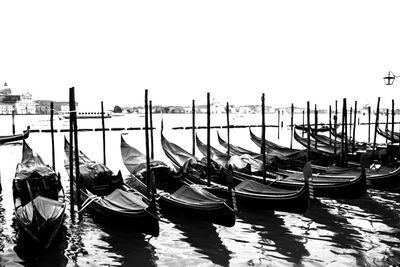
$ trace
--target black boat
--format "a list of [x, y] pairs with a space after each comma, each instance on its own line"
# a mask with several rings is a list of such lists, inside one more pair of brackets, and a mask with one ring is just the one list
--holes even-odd
[[[307, 180], [299, 188], [293, 189], [285, 189], [273, 187], [263, 183], [250, 179], [244, 179], [237, 175], [235, 171], [229, 170], [229, 167], [222, 166], [214, 161], [212, 164], [212, 174], [210, 178], [210, 184], [215, 193], [225, 195], [227, 194], [227, 186], [232, 178], [236, 198], [240, 209], [240, 204], [255, 206], [271, 210], [278, 210], [299, 213], [303, 213], [308, 209], [309, 201], [309, 189]], [[167, 156], [177, 168], [182, 168], [189, 179], [197, 183], [203, 184], [205, 186], [208, 182], [205, 176], [191, 174], [195, 172], [205, 172], [206, 163], [200, 160], [177, 145], [170, 142], [162, 135], [161, 137], [163, 150]]]
[[[150, 199], [125, 183], [120, 172], [116, 175], [104, 164], [91, 160], [81, 151], [79, 151], [79, 169], [81, 181], [80, 196], [82, 203], [82, 210], [86, 208], [93, 212], [94, 215], [99, 217], [99, 220], [108, 221], [123, 225], [129, 225], [133, 231], [149, 234], [155, 236], [159, 236], [159, 220], [157, 210], [157, 203], [154, 198]], [[64, 149], [66, 155], [65, 164], [65, 168], [68, 174], [70, 174], [70, 165], [69, 160], [70, 146], [69, 142], [65, 139]], [[76, 191], [76, 178], [74, 178], [74, 186]]]
[[27, 139], [29, 136], [30, 130], [30, 126], [28, 126], [26, 130], [24, 130], [22, 134], [10, 135], [4, 136], [0, 136], [0, 144], [2, 144], [19, 141]]
[[378, 127], [377, 129], [377, 133], [388, 140], [394, 143], [399, 143], [400, 141], [400, 134], [397, 132], [393, 132], [387, 129], [383, 130]]
[[[155, 183], [157, 190], [158, 202], [161, 208], [161, 211], [178, 213], [190, 217], [229, 227], [235, 225], [235, 210], [233, 206], [233, 201], [224, 199], [216, 196], [171, 170], [163, 161], [151, 160], [150, 165], [151, 170], [155, 177]], [[126, 180], [126, 183], [143, 192], [147, 191], [146, 168], [146, 156], [135, 148], [128, 144], [121, 134], [121, 154], [126, 167], [133, 176]]]
[[[342, 198], [346, 199], [357, 198], [363, 196], [365, 192], [366, 178], [365, 172], [362, 172], [362, 168], [358, 169], [331, 167], [323, 167], [315, 165], [312, 165], [314, 173], [310, 182], [313, 187], [315, 196], [320, 197]], [[304, 182], [303, 171], [291, 170], [278, 168], [277, 170], [267, 168], [268, 170], [267, 175], [272, 178], [273, 183], [271, 185], [281, 188], [292, 189], [300, 186]], [[262, 181], [263, 177], [260, 177], [260, 173], [250, 173], [236, 172], [235, 174], [244, 178], [251, 179], [258, 181]], [[253, 141], [255, 140], [261, 147], [261, 138], [257, 137], [250, 131]], [[245, 150], [242, 148], [239, 150], [231, 149], [238, 147], [230, 145], [231, 152], [236, 153]], [[219, 138], [223, 147], [229, 145], [221, 138]], [[274, 146], [276, 150], [278, 146], [269, 141], [269, 144]]]
[[66, 207], [64, 191], [59, 177], [50, 166], [46, 165], [40, 156], [32, 151], [32, 150], [24, 140], [22, 151], [22, 158], [21, 162], [17, 164], [15, 177], [12, 184], [15, 215], [17, 222], [27, 234], [35, 241], [45, 248], [49, 247], [63, 222]]

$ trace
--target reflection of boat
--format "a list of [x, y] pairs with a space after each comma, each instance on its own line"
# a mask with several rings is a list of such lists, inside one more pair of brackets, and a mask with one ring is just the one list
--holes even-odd
[[[77, 114], [77, 118], [80, 119], [98, 119], [102, 118], [102, 112], [84, 111], [78, 111]], [[70, 113], [69, 111], [67, 112], [68, 111], [59, 113], [60, 116], [65, 119], [69, 119], [70, 117]], [[106, 111], [105, 113], [104, 111], [104, 118], [111, 118], [112, 116], [111, 112], [110, 111]]]
[[29, 137], [30, 129], [29, 125], [26, 130], [21, 134], [12, 135], [4, 136], [0, 136], [0, 144], [4, 144], [5, 143], [18, 141], [23, 140]]
[[[80, 198], [83, 203], [82, 208], [86, 207], [105, 220], [111, 220], [116, 223], [124, 224], [125, 223], [131, 225], [131, 229], [138, 232], [149, 234], [155, 236], [159, 236], [159, 224], [157, 212], [157, 204], [155, 199], [149, 199], [136, 190], [124, 183], [120, 172], [116, 175], [105, 165], [95, 161], [90, 160], [83, 152], [79, 151], [79, 168], [82, 186], [80, 190]], [[65, 138], [64, 147], [65, 153], [68, 157], [71, 148], [69, 143]], [[65, 159], [65, 168], [68, 174], [70, 174], [70, 164], [68, 159]]]
[[18, 163], [14, 180], [13, 181], [13, 194], [15, 210], [15, 216], [19, 224], [36, 242], [41, 244], [47, 248], [50, 244], [57, 233], [63, 221], [66, 207], [64, 192], [59, 176], [49, 166], [45, 164], [40, 156], [33, 153], [32, 149], [24, 142], [23, 147], [21, 163]]

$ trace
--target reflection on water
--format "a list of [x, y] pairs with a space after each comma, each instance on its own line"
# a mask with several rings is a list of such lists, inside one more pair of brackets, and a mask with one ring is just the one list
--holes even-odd
[[[88, 213], [84, 213], [82, 221], [71, 222], [68, 214], [59, 234], [50, 248], [45, 251], [34, 246], [26, 239], [16, 226], [13, 213], [11, 182], [14, 175], [16, 165], [21, 157], [21, 145], [0, 145], [0, 169], [3, 191], [0, 195], [0, 265], [25, 266], [199, 266], [390, 266], [400, 265], [400, 193], [370, 190], [366, 196], [357, 200], [335, 200], [322, 198], [313, 202], [309, 210], [304, 215], [249, 209], [239, 209], [235, 226], [230, 228], [199, 221], [176, 214], [165, 214], [160, 223], [160, 234], [157, 238], [136, 233], [128, 227], [116, 227], [112, 224], [105, 224]], [[120, 156], [120, 132], [108, 131], [107, 136], [107, 163], [113, 171], [127, 173]], [[79, 139], [80, 147], [93, 159], [102, 161], [102, 132], [82, 132]], [[32, 148], [39, 152], [46, 162], [51, 162], [51, 148], [50, 135], [43, 133], [32, 133], [28, 140]], [[61, 173], [66, 193], [69, 194], [69, 182], [63, 166], [63, 133], [57, 133], [55, 137], [56, 153], [56, 170]], [[143, 126], [144, 119], [135, 115], [106, 120], [107, 127], [128, 127]], [[31, 128], [48, 127], [48, 119], [44, 116], [16, 117], [17, 128], [25, 129], [27, 124], [31, 124]], [[231, 129], [231, 141], [257, 151], [249, 139], [248, 129]], [[166, 131], [170, 127], [191, 125], [191, 114], [175, 117], [164, 114]], [[190, 150], [191, 144], [191, 135], [185, 130], [169, 132], [169, 136], [177, 140], [171, 140]], [[143, 131], [132, 131], [128, 133], [134, 146], [142, 150], [144, 141]], [[257, 124], [259, 119], [257, 114], [237, 118], [239, 124]], [[167, 161], [159, 145], [159, 132], [154, 133], [156, 158]], [[79, 127], [101, 127], [101, 121], [79, 121]], [[288, 132], [282, 129], [280, 144], [287, 144]], [[199, 124], [205, 125], [205, 116], [198, 115]], [[153, 125], [159, 125], [161, 116], [156, 115]], [[215, 128], [211, 133], [213, 142], [217, 143]], [[222, 116], [219, 121], [225, 123], [226, 117]], [[275, 130], [267, 129], [275, 136]], [[0, 125], [4, 118], [0, 116]]]

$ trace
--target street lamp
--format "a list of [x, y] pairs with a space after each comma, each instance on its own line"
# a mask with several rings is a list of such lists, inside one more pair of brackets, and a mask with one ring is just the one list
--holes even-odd
[[390, 71], [389, 70], [388, 75], [389, 76], [383, 77], [385, 84], [386, 85], [393, 85], [394, 82], [396, 78], [400, 77], [400, 76], [398, 76], [394, 75], [394, 73]]

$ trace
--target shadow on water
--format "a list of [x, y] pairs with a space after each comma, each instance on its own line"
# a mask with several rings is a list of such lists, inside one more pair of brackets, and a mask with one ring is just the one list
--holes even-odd
[[232, 252], [228, 250], [221, 240], [216, 230], [217, 230], [215, 226], [211, 223], [203, 221], [199, 221], [194, 219], [188, 219], [181, 215], [170, 212], [166, 216], [170, 222], [174, 224], [175, 228], [181, 231], [184, 237], [182, 240], [186, 242], [192, 246], [195, 250], [197, 252], [203, 255], [213, 263], [217, 265], [224, 266], [229, 266], [229, 261], [230, 261]]
[[120, 256], [114, 258], [118, 262], [123, 266], [156, 266], [157, 257], [155, 254], [155, 248], [151, 245], [149, 241], [151, 237], [150, 235], [145, 235], [141, 233], [135, 232], [130, 229], [133, 226], [123, 225], [119, 225], [119, 226], [107, 221], [96, 221], [98, 226], [106, 235], [101, 236], [100, 240], [106, 242], [109, 246], [103, 248], [109, 252]]
[[361, 237], [359, 232], [355, 230], [352, 224], [348, 222], [347, 217], [338, 211], [340, 204], [334, 200], [325, 200], [322, 202], [318, 200], [312, 201], [312, 203], [310, 208], [304, 216], [311, 219], [316, 223], [320, 224], [319, 229], [330, 231], [333, 235], [320, 236], [332, 243], [332, 246], [337, 248], [339, 250], [336, 251], [332, 249], [331, 251], [336, 254], [341, 255], [347, 254], [352, 256], [356, 259], [358, 266], [363, 266], [365, 263], [365, 257], [363, 251], [366, 252], [361, 242], [362, 237]]
[[[245, 223], [250, 225], [251, 229], [255, 231], [259, 236], [259, 245], [261, 245], [261, 250], [264, 255], [268, 257], [272, 257], [289, 262], [296, 265], [302, 263], [302, 258], [309, 255], [309, 253], [302, 241], [303, 237], [293, 234], [289, 229], [284, 226], [285, 224], [283, 219], [276, 215], [274, 211], [260, 211], [259, 209], [243, 208], [238, 211], [238, 218]], [[273, 254], [278, 253], [284, 257], [281, 257]]]
[[66, 266], [68, 261], [67, 257], [65, 257], [64, 253], [67, 246], [67, 229], [63, 224], [60, 228], [58, 233], [53, 240], [52, 243], [48, 249], [38, 246], [36, 242], [24, 231], [18, 227], [16, 220], [14, 218], [12, 225], [16, 232], [16, 242], [14, 250], [17, 255], [23, 262], [20, 263], [26, 266], [47, 266], [51, 267]]

